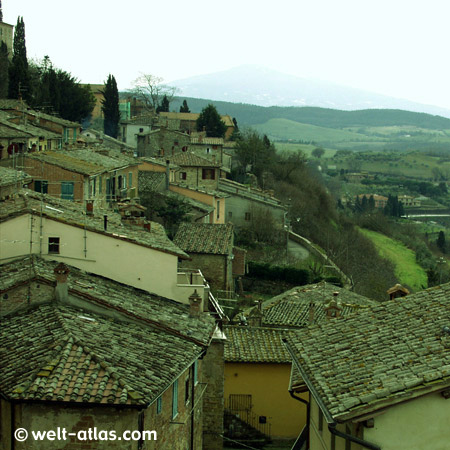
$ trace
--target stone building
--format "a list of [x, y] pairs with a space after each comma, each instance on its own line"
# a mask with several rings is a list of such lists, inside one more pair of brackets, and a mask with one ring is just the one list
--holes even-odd
[[[0, 449], [102, 449], [140, 449], [144, 444], [146, 449], [221, 449], [223, 402], [223, 337], [213, 317], [200, 311], [192, 301], [190, 305], [175, 302], [60, 263], [45, 261], [38, 257], [26, 257], [2, 265], [0, 273], [1, 314], [0, 357], [2, 368], [0, 372]], [[31, 431], [64, 429], [71, 434], [62, 439], [32, 441]], [[13, 433], [16, 428], [25, 428], [31, 435], [24, 443], [13, 439]], [[156, 432], [131, 441], [130, 432], [136, 436], [145, 431]], [[98, 438], [86, 439], [89, 429], [96, 431]], [[105, 440], [106, 434], [116, 433], [117, 440]]]
[[293, 359], [293, 371], [289, 388], [294, 396], [301, 392], [310, 392], [309, 405], [303, 405], [308, 415], [307, 425], [299, 438], [299, 446], [308, 441], [310, 449], [358, 449], [362, 448], [408, 450], [419, 450], [427, 448], [438, 450], [447, 449], [450, 438], [450, 399], [450, 283], [371, 306], [346, 319], [332, 318], [294, 332], [287, 337], [287, 348]]
[[24, 163], [30, 175], [35, 179], [31, 187], [34, 190], [77, 202], [91, 201], [96, 206], [105, 207], [109, 204], [125, 198], [133, 198], [138, 196], [138, 163], [134, 159], [119, 152], [110, 152], [103, 150], [95, 151], [95, 149], [77, 149], [68, 151], [48, 152], [41, 152], [37, 154], [27, 154], [24, 158]]
[[162, 127], [154, 130], [141, 132], [137, 134], [137, 156], [142, 157], [150, 157], [154, 156], [161, 157], [168, 157], [180, 152], [187, 152], [190, 141], [190, 137], [188, 134], [178, 131]]
[[214, 291], [221, 290], [234, 292], [234, 285], [232, 267], [234, 238], [233, 225], [227, 224], [186, 223], [181, 223], [173, 242], [182, 249], [190, 256], [190, 260], [181, 262], [181, 267], [194, 267], [200, 269]]

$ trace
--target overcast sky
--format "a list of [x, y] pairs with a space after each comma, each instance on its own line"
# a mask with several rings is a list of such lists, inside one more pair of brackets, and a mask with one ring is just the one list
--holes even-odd
[[141, 73], [151, 73], [169, 81], [223, 70], [244, 64], [256, 64], [301, 77], [324, 80], [423, 103], [450, 108], [450, 0], [444, 0], [202, 0], [75, 0], [2, 0], [3, 21], [15, 25], [19, 15], [24, 17], [28, 58], [41, 58], [47, 54], [56, 67], [70, 72], [83, 83], [103, 83], [111, 72], [116, 78], [120, 90], [126, 90]]

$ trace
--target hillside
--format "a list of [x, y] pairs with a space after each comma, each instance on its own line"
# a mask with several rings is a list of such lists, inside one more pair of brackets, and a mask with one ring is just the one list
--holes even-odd
[[[252, 126], [263, 134], [267, 134], [270, 139], [276, 141], [312, 142], [316, 145], [337, 149], [370, 150], [412, 150], [427, 149], [446, 150], [450, 149], [450, 119], [444, 117], [421, 113], [399, 110], [385, 109], [381, 110], [371, 109], [356, 111], [345, 111], [315, 107], [270, 107], [215, 101], [204, 99], [186, 98], [191, 112], [199, 112], [209, 103], [213, 103], [221, 114], [227, 114], [236, 118], [240, 127]], [[178, 97], [170, 105], [171, 110], [178, 111], [184, 98]]]

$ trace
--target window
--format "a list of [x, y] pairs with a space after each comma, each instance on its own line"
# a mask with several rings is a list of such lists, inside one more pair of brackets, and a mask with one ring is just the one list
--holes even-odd
[[182, 152], [186, 152], [187, 150], [187, 146], [183, 146], [182, 148]]
[[36, 180], [34, 183], [34, 189], [36, 192], [40, 192], [46, 194], [48, 193], [48, 181], [42, 180]]
[[178, 412], [178, 380], [174, 380], [176, 381], [173, 383], [173, 387], [172, 406], [172, 418], [174, 418], [177, 416]]
[[156, 407], [156, 413], [159, 414], [162, 412], [162, 398], [161, 396], [157, 398]]
[[179, 142], [178, 141], [174, 141], [174, 146], [178, 146], [179, 144]]
[[251, 214], [250, 212], [246, 212], [245, 215], [245, 219], [246, 221], [250, 221], [251, 219]]
[[74, 182], [61, 182], [61, 198], [64, 199], [70, 200], [74, 201]]
[[216, 207], [217, 213], [216, 218], [219, 219], [220, 213], [220, 201], [217, 201]]
[[179, 177], [180, 175], [180, 180], [186, 180], [187, 178], [187, 173], [185, 172], [180, 172]]
[[207, 180], [214, 180], [215, 178], [215, 169], [202, 169], [202, 179]]
[[128, 185], [130, 189], [132, 186], [133, 176], [132, 172], [129, 172], [128, 177]]
[[97, 177], [94, 177], [93, 182], [93, 193], [94, 197], [96, 195], [96, 191]]
[[206, 154], [210, 154], [211, 153], [211, 149], [209, 148], [206, 149]]
[[232, 211], [229, 211], [228, 214], [228, 219], [231, 220], [232, 218]]
[[189, 376], [188, 376], [185, 381], [185, 403], [188, 403], [190, 396], [190, 380]]
[[102, 192], [102, 176], [99, 176], [98, 187], [98, 191], [100, 195]]
[[60, 238], [58, 237], [49, 237], [48, 240], [48, 253], [51, 254], [59, 254], [60, 252]]
[[318, 430], [321, 431], [323, 430], [323, 416], [322, 412], [319, 407], [318, 416]]
[[331, 450], [335, 450], [335, 439], [337, 437], [333, 434], [331, 434], [330, 449]]
[[194, 385], [197, 385], [198, 383], [198, 361], [196, 360], [193, 365], [193, 381]]

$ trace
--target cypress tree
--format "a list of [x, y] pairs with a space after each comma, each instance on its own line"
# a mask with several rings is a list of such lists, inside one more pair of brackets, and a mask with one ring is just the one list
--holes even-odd
[[182, 104], [182, 106], [180, 106], [180, 113], [190, 113], [190, 109], [189, 108], [186, 100], [184, 100]]
[[18, 99], [21, 95], [26, 101], [30, 101], [31, 97], [32, 97], [26, 50], [25, 37], [25, 27], [23, 17], [18, 17], [14, 34], [13, 51], [13, 55], [9, 71], [9, 78], [8, 97], [12, 99]]
[[110, 74], [105, 84], [104, 90], [102, 91], [104, 98], [102, 101], [102, 109], [104, 116], [104, 133], [110, 137], [117, 138], [119, 130], [120, 115], [119, 104], [119, 95], [116, 81], [114, 76]]
[[160, 105], [157, 107], [156, 111], [157, 113], [164, 112], [169, 112], [169, 109], [170, 103], [166, 95], [164, 95]]
[[3, 42], [1, 42], [0, 47], [0, 99], [7, 98], [8, 94], [9, 74], [8, 75], [9, 67], [8, 50], [6, 44]]
[[3, 18], [2, 7], [1, 0], [0, 1], [0, 22], [3, 22]]
[[197, 131], [202, 131], [205, 127], [207, 137], [223, 137], [225, 134], [227, 128], [225, 124], [222, 120], [215, 106], [211, 104], [209, 104], [202, 110], [196, 122]]

